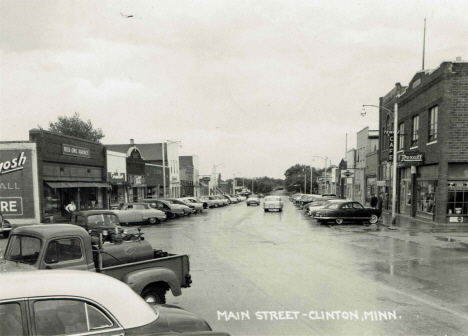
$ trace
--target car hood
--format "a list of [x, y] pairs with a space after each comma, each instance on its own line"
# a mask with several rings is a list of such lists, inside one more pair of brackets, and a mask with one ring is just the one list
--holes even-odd
[[8, 272], [27, 271], [35, 270], [37, 269], [33, 266], [28, 264], [11, 261], [0, 258], [0, 273], [3, 272]]
[[156, 305], [151, 305], [159, 315], [158, 322], [166, 324], [172, 331], [181, 333], [186, 332], [211, 331], [210, 327], [205, 321], [194, 314], [183, 309], [179, 307], [170, 305], [158, 305], [154, 304]]

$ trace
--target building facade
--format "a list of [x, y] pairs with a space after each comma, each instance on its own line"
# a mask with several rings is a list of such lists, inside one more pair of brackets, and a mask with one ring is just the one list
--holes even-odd
[[368, 165], [367, 160], [370, 153], [377, 153], [379, 142], [379, 134], [378, 130], [369, 130], [369, 127], [365, 127], [364, 129], [357, 133], [356, 154], [356, 163], [354, 173], [355, 180], [354, 181], [354, 200], [358, 201], [363, 204], [369, 203], [372, 193], [376, 192], [375, 188], [377, 182], [375, 173], [369, 172], [367, 167]]
[[189, 155], [185, 156], [179, 156], [179, 168], [180, 174], [181, 194], [183, 195], [196, 197], [200, 196], [199, 171], [199, 163], [198, 156], [194, 155]]
[[427, 70], [416, 73], [403, 93], [397, 98], [398, 110], [398, 127], [400, 131], [397, 139], [398, 163], [397, 183], [398, 187], [398, 212], [439, 222], [457, 222], [468, 223], [468, 62], [458, 61], [445, 61], [435, 70]]

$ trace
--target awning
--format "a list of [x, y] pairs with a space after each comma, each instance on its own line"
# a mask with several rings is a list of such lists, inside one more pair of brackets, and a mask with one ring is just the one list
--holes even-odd
[[46, 182], [50, 187], [55, 189], [60, 188], [70, 188], [87, 187], [85, 188], [91, 187], [106, 188], [110, 187], [109, 183], [97, 182]]

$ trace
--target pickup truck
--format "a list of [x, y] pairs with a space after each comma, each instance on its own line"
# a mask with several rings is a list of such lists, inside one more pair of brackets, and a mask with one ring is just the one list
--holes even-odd
[[134, 203], [124, 203], [120, 204], [117, 210], [111, 210], [118, 216], [120, 224], [129, 224], [141, 222], [147, 222], [150, 224], [154, 224], [162, 222], [166, 220], [166, 216], [164, 212], [152, 208], [146, 203], [142, 203], [136, 202]]
[[64, 269], [82, 270], [102, 273], [117, 279], [125, 283], [148, 302], [161, 303], [166, 303], [166, 293], [169, 289], [175, 297], [182, 294], [181, 288], [189, 288], [192, 281], [189, 272], [189, 256], [170, 254], [155, 249], [139, 235], [138, 239], [116, 243], [105, 243], [93, 244], [92, 239], [86, 230], [76, 225], [66, 224], [55, 224], [53, 225], [38, 225], [17, 227], [11, 231], [4, 255], [4, 259], [0, 266], [0, 272]]

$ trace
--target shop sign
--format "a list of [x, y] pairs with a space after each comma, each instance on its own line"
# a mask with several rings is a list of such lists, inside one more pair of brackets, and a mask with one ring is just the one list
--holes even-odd
[[79, 157], [90, 158], [90, 150], [89, 148], [85, 148], [72, 145], [62, 144], [63, 154], [64, 155], [76, 156]]
[[17, 158], [13, 158], [13, 159], [0, 162], [0, 175], [4, 175], [5, 174], [14, 172], [23, 169], [26, 162], [26, 157], [24, 153], [24, 151], [22, 151]]
[[204, 178], [203, 176], [202, 181], [207, 182], [208, 182], [212, 179], [208, 176], [205, 177]]
[[388, 131], [389, 139], [389, 154], [388, 159], [389, 161], [393, 161], [394, 149], [394, 132], [392, 131]]
[[348, 170], [344, 170], [346, 171], [341, 171], [341, 178], [350, 177], [354, 177], [354, 171]]
[[[34, 196], [33, 178], [33, 169], [32, 150], [28, 149], [7, 149], [5, 150], [0, 150], [0, 155], [2, 159], [0, 162], [0, 211], [8, 218], [23, 219], [27, 219], [35, 218], [35, 204], [36, 200]], [[22, 207], [24, 203], [27, 207]]]
[[384, 187], [386, 186], [386, 182], [387, 181], [383, 180], [384, 181], [381, 180], [377, 181], [377, 186], [380, 187]]
[[3, 214], [16, 215], [23, 215], [22, 197], [0, 197], [0, 210]]
[[111, 182], [125, 182], [125, 173], [121, 172], [108, 172], [108, 181]]
[[414, 163], [419, 164], [423, 162], [423, 155], [421, 152], [415, 151], [405, 151], [401, 154], [399, 154], [398, 162], [410, 163]]
[[449, 217], [449, 222], [463, 222], [463, 217], [457, 217], [451, 216], [453, 217]]

